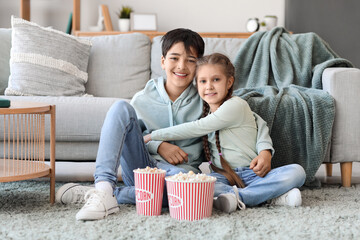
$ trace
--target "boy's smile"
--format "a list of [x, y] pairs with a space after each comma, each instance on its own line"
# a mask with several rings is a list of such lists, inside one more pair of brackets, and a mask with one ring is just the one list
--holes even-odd
[[178, 96], [189, 86], [193, 80], [195, 73], [196, 67], [197, 53], [196, 55], [192, 48], [190, 53], [186, 52], [183, 42], [178, 42], [171, 47], [164, 58], [162, 55], [161, 62], [161, 67], [165, 70], [166, 74], [166, 79], [165, 87], [171, 100], [175, 101]]

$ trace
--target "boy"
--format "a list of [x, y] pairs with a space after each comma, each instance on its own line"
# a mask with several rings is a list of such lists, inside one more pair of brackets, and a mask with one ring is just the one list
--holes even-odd
[[[171, 126], [198, 119], [202, 112], [202, 102], [192, 82], [195, 74], [197, 58], [202, 57], [204, 53], [204, 42], [200, 35], [188, 29], [176, 29], [167, 33], [162, 40], [162, 52], [161, 65], [166, 73], [166, 78], [153, 79], [148, 82], [144, 89], [134, 96], [130, 105], [123, 101], [116, 102], [109, 110], [105, 119], [101, 134], [96, 164], [95, 176], [95, 188], [87, 187], [74, 184], [66, 184], [57, 191], [57, 201], [64, 203], [81, 202], [85, 200], [85, 204], [76, 216], [76, 220], [94, 220], [101, 219], [112, 213], [119, 211], [118, 204], [130, 203], [135, 204], [135, 193], [133, 169], [149, 166], [163, 169], [167, 171], [167, 176], [191, 170], [199, 173], [199, 166], [203, 161], [201, 138], [196, 138], [171, 142], [152, 141], [145, 145], [143, 141], [143, 134], [149, 133], [154, 130]], [[258, 150], [259, 156], [254, 159], [255, 171], [259, 176], [264, 175], [270, 170], [271, 153], [268, 149], [272, 150], [272, 142], [268, 135], [266, 124], [261, 118], [257, 122], [259, 130], [258, 138], [259, 146]], [[122, 170], [122, 176], [125, 186], [116, 187], [117, 179], [116, 174], [120, 163]], [[166, 191], [164, 195], [163, 206], [167, 205]]]

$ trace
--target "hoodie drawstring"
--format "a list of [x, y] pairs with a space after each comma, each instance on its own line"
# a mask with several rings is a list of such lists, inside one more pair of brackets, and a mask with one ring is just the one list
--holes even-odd
[[168, 108], [169, 122], [170, 127], [173, 126], [173, 117], [172, 108], [171, 101], [169, 101]]

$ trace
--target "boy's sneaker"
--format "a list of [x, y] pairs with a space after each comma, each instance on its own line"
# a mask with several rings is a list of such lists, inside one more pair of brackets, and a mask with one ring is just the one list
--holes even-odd
[[215, 208], [224, 212], [229, 213], [233, 212], [237, 210], [237, 208], [238, 206], [240, 210], [245, 210], [246, 208], [245, 204], [241, 201], [239, 196], [237, 187], [235, 186], [233, 186], [235, 194], [233, 193], [229, 193], [221, 194], [216, 198], [214, 198], [214, 202], [213, 204], [214, 208]]
[[78, 184], [72, 183], [68, 183], [59, 188], [59, 189], [56, 193], [55, 201], [58, 203], [65, 204], [74, 204], [85, 203], [84, 197], [86, 192], [91, 189], [94, 189], [94, 186], [83, 186]]
[[118, 203], [114, 195], [111, 195], [103, 191], [98, 190], [94, 188], [90, 190], [86, 193], [85, 198], [86, 203], [85, 204], [76, 215], [76, 220], [97, 220], [102, 219], [106, 217], [111, 214], [115, 213], [119, 211]]
[[300, 206], [302, 203], [301, 193], [299, 189], [298, 188], [294, 188], [292, 189], [286, 193], [278, 197], [271, 200], [271, 205], [289, 206], [294, 207]]

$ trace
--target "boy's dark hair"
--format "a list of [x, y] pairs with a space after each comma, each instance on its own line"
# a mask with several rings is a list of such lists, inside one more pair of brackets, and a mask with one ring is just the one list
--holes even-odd
[[191, 52], [191, 48], [192, 48], [196, 51], [197, 55], [198, 58], [203, 56], [204, 52], [204, 48], [205, 44], [201, 36], [197, 33], [189, 29], [180, 28], [169, 31], [161, 38], [162, 44], [162, 54], [165, 58], [167, 53], [172, 46], [177, 43], [182, 42], [184, 43], [185, 50], [189, 53]]

